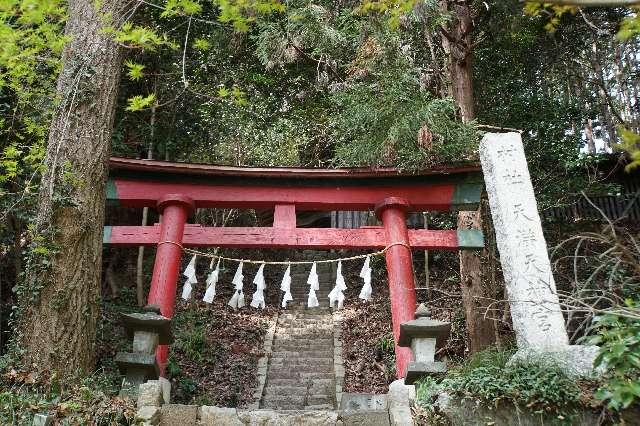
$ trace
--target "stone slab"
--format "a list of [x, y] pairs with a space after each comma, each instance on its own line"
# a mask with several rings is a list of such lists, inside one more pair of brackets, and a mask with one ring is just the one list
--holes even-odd
[[360, 410], [358, 411], [346, 411], [340, 412], [340, 418], [345, 426], [390, 426], [389, 413], [387, 410]]
[[149, 312], [147, 313], [131, 313], [122, 315], [122, 321], [128, 337], [131, 339], [137, 330], [158, 333], [160, 344], [169, 344], [173, 342], [173, 336], [171, 330], [171, 320], [163, 316]]
[[200, 409], [200, 413], [199, 417], [201, 426], [241, 426], [245, 424], [239, 419], [236, 408], [227, 408], [211, 406], [202, 406]]
[[405, 384], [409, 385], [413, 385], [416, 381], [422, 377], [438, 374], [445, 374], [447, 371], [446, 363], [440, 362], [423, 363], [419, 362], [412, 362], [407, 366], [407, 371], [405, 377]]
[[289, 426], [293, 425], [318, 426], [333, 426], [337, 424], [338, 420], [338, 416], [337, 412], [328, 410], [297, 410], [285, 411], [263, 410], [238, 410], [238, 416], [243, 424], [254, 426]]
[[153, 381], [148, 381], [139, 385], [137, 404], [137, 407], [140, 408], [147, 406], [151, 406], [158, 407], [162, 405], [164, 401], [163, 396], [163, 391], [161, 383], [157, 380], [151, 380]]
[[120, 352], [116, 354], [115, 362], [123, 373], [126, 373], [127, 369], [132, 368], [140, 369], [150, 373], [158, 373], [159, 371], [156, 362], [155, 354], [123, 352]]
[[45, 414], [39, 413], [34, 415], [33, 419], [32, 426], [49, 426], [53, 424], [54, 417], [48, 414]]
[[412, 339], [417, 338], [432, 338], [437, 339], [439, 345], [444, 345], [449, 336], [451, 325], [447, 323], [427, 318], [420, 318], [400, 324], [400, 334], [398, 342], [398, 346], [405, 347], [410, 347]]
[[161, 417], [161, 412], [160, 407], [154, 406], [145, 406], [137, 410], [136, 416], [136, 420], [141, 421], [145, 425], [159, 425]]
[[167, 379], [164, 377], [159, 377], [158, 380], [160, 383], [162, 387], [163, 399], [164, 404], [169, 404], [170, 402], [171, 388], [171, 382]]
[[160, 426], [197, 426], [198, 406], [192, 405], [170, 404], [162, 405], [161, 412], [161, 419]]
[[343, 393], [340, 408], [341, 411], [377, 410], [387, 410], [389, 405], [388, 399], [387, 395], [381, 394], [350, 393]]
[[393, 382], [389, 385], [388, 399], [389, 403], [389, 416], [390, 424], [394, 426], [410, 426], [414, 424], [411, 409], [412, 399], [415, 399], [415, 387], [410, 385], [406, 385], [404, 379], [400, 379]]

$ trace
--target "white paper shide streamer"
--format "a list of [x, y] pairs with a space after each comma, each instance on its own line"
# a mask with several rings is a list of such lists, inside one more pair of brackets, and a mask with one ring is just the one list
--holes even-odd
[[191, 296], [192, 290], [192, 284], [197, 284], [196, 269], [195, 269], [197, 257], [198, 256], [194, 255], [182, 274], [187, 278], [184, 284], [181, 297], [185, 300], [189, 300]]
[[235, 290], [234, 294], [230, 300], [229, 299], [228, 305], [235, 309], [241, 308], [245, 305], [244, 301], [243, 284], [243, 278], [244, 280], [243, 271], [243, 262], [240, 262], [233, 279], [232, 282], [235, 286]]
[[372, 270], [370, 266], [370, 256], [367, 256], [364, 263], [359, 276], [364, 280], [363, 286], [359, 295], [359, 298], [366, 301], [370, 300], [372, 293], [371, 279], [372, 275]]
[[293, 298], [290, 290], [291, 282], [290, 269], [292, 267], [288, 266], [284, 274], [281, 284], [280, 289], [285, 293], [282, 300], [282, 305], [281, 303], [282, 308], [287, 308], [287, 302], [293, 300]]
[[220, 267], [220, 259], [218, 261], [215, 268], [208, 276], [206, 280], [207, 288], [204, 296], [203, 301], [207, 303], [212, 303], [213, 300], [216, 294], [216, 285], [219, 279]]
[[264, 263], [259, 268], [253, 281], [256, 286], [256, 290], [253, 294], [253, 297], [250, 306], [256, 308], [260, 308], [264, 309], [265, 307], [264, 290], [266, 286], [264, 276]]
[[336, 276], [336, 282], [335, 286], [329, 294], [328, 296], [330, 303], [330, 307], [334, 308], [337, 302], [337, 308], [340, 309], [343, 307], [344, 297], [343, 291], [347, 289], [344, 278], [342, 274], [342, 264], [339, 260], [338, 264]]
[[310, 285], [307, 305], [309, 308], [318, 307], [319, 303], [316, 295], [316, 291], [319, 290], [319, 278], [317, 272], [317, 267], [316, 262], [313, 262], [311, 270], [307, 282]]

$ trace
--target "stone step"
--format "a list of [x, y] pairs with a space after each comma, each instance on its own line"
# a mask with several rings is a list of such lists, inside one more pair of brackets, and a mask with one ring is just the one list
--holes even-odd
[[284, 327], [280, 326], [276, 327], [275, 332], [275, 336], [279, 338], [282, 337], [286, 337], [294, 333], [297, 336], [311, 336], [308, 338], [313, 338], [315, 334], [323, 334], [328, 336], [333, 333], [333, 326], [331, 325], [328, 326], [324, 325], [319, 325], [315, 327], [311, 326], [303, 327]]
[[278, 372], [268, 373], [266, 377], [267, 381], [271, 381], [281, 379], [296, 379], [299, 381], [315, 380], [326, 379], [330, 380], [335, 379], [335, 375], [333, 371], [334, 370], [322, 372], [317, 371], [313, 372], [297, 372], [293, 373], [289, 372], [283, 372], [288, 370]]
[[333, 340], [332, 336], [321, 335], [315, 336], [310, 336], [307, 334], [300, 334], [298, 335], [288, 336], [282, 337], [278, 337], [276, 341], [275, 338], [273, 344], [285, 344], [283, 345], [294, 344], [300, 346], [319, 346], [321, 347], [327, 344], [333, 345]]
[[[321, 405], [319, 409], [313, 409], [314, 406], [310, 409], [280, 410], [262, 409], [247, 411], [240, 410], [238, 413], [241, 423], [237, 424], [273, 426], [278, 425], [303, 425], [326, 426], [335, 426], [338, 420], [338, 414], [332, 406]], [[228, 423], [221, 421], [203, 424], [202, 426], [221, 426]]]
[[267, 395], [263, 396], [262, 402], [261, 406], [270, 408], [285, 409], [294, 409], [297, 407], [301, 407], [324, 404], [330, 404], [333, 406], [335, 398], [331, 395], [322, 395], [317, 395], [306, 396], [294, 395], [281, 396], [271, 395]]
[[296, 348], [292, 350], [283, 348], [274, 347], [271, 352], [271, 357], [302, 357], [311, 356], [320, 358], [324, 358], [333, 357], [333, 348], [329, 349], [325, 349], [321, 351], [308, 351], [302, 350], [305, 348]]
[[304, 406], [304, 410], [311, 410], [318, 411], [331, 410], [335, 409], [335, 404], [331, 403], [332, 404], [326, 404], [308, 405]]
[[295, 369], [290, 368], [288, 365], [284, 364], [278, 365], [270, 365], [266, 376], [274, 376], [279, 375], [285, 377], [289, 376], [294, 377], [295, 374], [308, 373], [319, 373], [317, 374], [326, 373], [333, 374], [334, 370], [333, 364], [325, 365], [296, 365]]
[[280, 314], [279, 321], [289, 321], [312, 322], [332, 322], [332, 319], [327, 310], [327, 313], [313, 312], [315, 313], [294, 312], [290, 313], [284, 312]]
[[326, 394], [328, 395], [335, 391], [335, 387], [333, 383], [320, 386], [310, 384], [310, 386], [274, 386], [267, 384], [264, 393], [265, 396], [270, 395], [279, 395], [283, 396], [290, 395], [303, 395]]
[[326, 346], [321, 348], [306, 348], [298, 346], [290, 345], [280, 345], [274, 347], [272, 351], [272, 356], [277, 357], [285, 357], [285, 355], [279, 353], [284, 352], [290, 352], [297, 353], [292, 357], [306, 357], [323, 358], [327, 358], [333, 356], [333, 348], [327, 348]]
[[316, 358], [297, 357], [293, 358], [273, 358], [269, 360], [269, 365], [273, 367], [283, 366], [295, 366], [299, 365], [312, 364], [320, 366], [329, 366], [334, 364], [333, 358]]
[[[301, 383], [300, 378], [273, 378], [267, 380], [267, 387], [272, 386], [295, 386]], [[310, 383], [314, 386], [333, 386], [335, 382], [333, 378], [312, 378], [305, 381], [304, 383]]]

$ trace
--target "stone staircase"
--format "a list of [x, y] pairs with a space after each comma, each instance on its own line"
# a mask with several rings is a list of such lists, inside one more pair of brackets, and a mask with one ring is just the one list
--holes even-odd
[[[286, 310], [281, 311], [277, 320], [270, 357], [268, 362], [266, 380], [260, 402], [260, 408], [279, 410], [336, 410], [336, 372], [334, 366], [334, 321], [327, 297], [334, 285], [334, 273], [330, 264], [317, 264], [320, 287], [316, 294], [321, 307], [306, 308], [309, 288], [307, 280], [311, 265], [293, 265], [291, 272], [292, 279], [291, 292], [294, 300], [289, 303]], [[321, 258], [318, 252], [305, 252], [306, 257], [313, 259]]]
[[335, 384], [333, 319], [329, 308], [317, 308], [313, 310], [298, 309], [280, 314], [277, 322], [271, 354], [268, 365], [265, 385], [259, 407], [283, 410], [334, 410], [336, 405], [336, 389]]

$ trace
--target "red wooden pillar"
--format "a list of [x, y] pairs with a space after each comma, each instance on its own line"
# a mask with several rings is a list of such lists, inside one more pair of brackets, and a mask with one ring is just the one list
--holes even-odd
[[[187, 218], [193, 212], [195, 205], [191, 198], [178, 194], [169, 194], [158, 200], [157, 207], [162, 216], [160, 227], [160, 237], [157, 249], [148, 300], [148, 304], [159, 306], [161, 314], [168, 318], [172, 317], [174, 310], [178, 275], [181, 262], [183, 234]], [[168, 354], [168, 345], [159, 345], [156, 352], [156, 357], [160, 370], [160, 375], [164, 377]]]
[[376, 215], [382, 220], [386, 235], [387, 244], [391, 245], [385, 253], [388, 276], [392, 315], [392, 322], [395, 345], [396, 363], [396, 372], [397, 378], [405, 377], [407, 366], [412, 359], [411, 348], [399, 347], [397, 343], [400, 336], [400, 324], [414, 319], [416, 307], [416, 299], [411, 250], [409, 244], [409, 238], [406, 223], [406, 213], [409, 203], [403, 198], [389, 197], [376, 206]]

